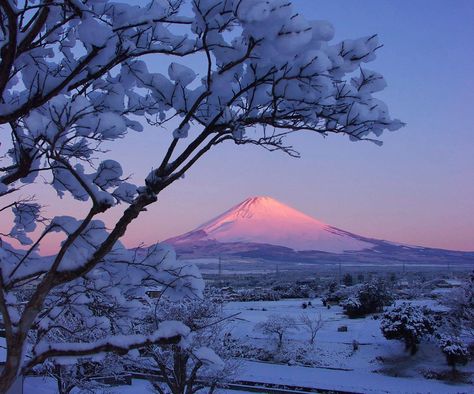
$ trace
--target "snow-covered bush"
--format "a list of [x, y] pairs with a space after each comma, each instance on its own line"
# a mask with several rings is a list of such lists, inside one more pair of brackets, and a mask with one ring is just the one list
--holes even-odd
[[413, 355], [417, 352], [419, 344], [424, 337], [434, 333], [436, 326], [427, 308], [423, 307], [414, 306], [408, 303], [404, 303], [385, 312], [381, 321], [381, 329], [384, 336], [390, 340], [394, 339], [404, 341], [406, 349]]
[[290, 346], [281, 348], [276, 350], [272, 355], [271, 361], [277, 363], [292, 365], [312, 366], [317, 365], [318, 360], [312, 348], [304, 345], [295, 343]]
[[456, 332], [459, 335], [466, 335], [470, 338], [470, 342], [474, 342], [474, 273], [471, 273], [468, 279], [459, 287], [454, 289], [443, 298], [443, 303], [449, 308], [449, 312], [446, 317], [446, 322], [448, 326], [448, 330]]
[[456, 365], [465, 365], [469, 360], [469, 351], [466, 345], [461, 338], [453, 336], [443, 335], [439, 341], [439, 345], [441, 350], [445, 356], [448, 365], [452, 367], [454, 373], [456, 369]]
[[337, 288], [337, 282], [331, 282], [328, 289], [322, 297], [323, 306], [327, 306], [331, 304], [338, 304], [342, 301], [348, 298], [354, 294], [353, 288], [345, 287]]
[[[374, 96], [386, 86], [382, 75], [364, 66], [374, 59], [380, 44], [376, 35], [333, 43], [334, 29], [328, 22], [304, 19], [286, 0], [172, 0], [127, 2], [93, 1], [7, 0], [0, 2], [0, 122], [2, 139], [0, 147], [1, 249], [0, 311], [5, 327], [7, 360], [0, 377], [0, 392], [5, 392], [19, 373], [24, 373], [48, 358], [126, 350], [151, 340], [157, 342], [177, 342], [186, 331], [184, 325], [172, 324], [148, 338], [127, 335], [121, 342], [106, 337], [95, 343], [77, 342], [72, 345], [41, 342], [34, 346], [26, 344], [55, 325], [56, 309], [50, 307], [60, 300], [80, 306], [87, 295], [72, 290], [86, 286], [101, 287], [106, 277], [109, 298], [126, 300], [128, 291], [121, 290], [123, 274], [114, 268], [133, 264], [133, 254], [117, 253], [118, 242], [133, 222], [157, 201], [160, 193], [179, 179], [211, 149], [222, 143], [251, 144], [297, 156], [298, 152], [284, 139], [288, 134], [309, 130], [321, 135], [332, 133], [346, 134], [353, 141], [377, 139], [384, 131], [397, 129], [403, 124], [391, 118], [386, 105]], [[131, 183], [122, 164], [105, 156], [112, 142], [144, 129], [144, 125], [161, 127], [169, 131], [161, 141], [165, 151], [148, 174], [137, 175], [136, 185]], [[154, 258], [142, 264], [142, 274], [130, 275], [137, 283], [145, 279], [168, 287], [160, 276], [164, 271], [149, 272], [159, 262]], [[58, 196], [66, 200], [63, 204], [46, 193], [47, 202], [21, 197], [36, 192], [36, 185], [45, 181]], [[46, 244], [56, 247], [53, 258], [43, 260], [36, 252]], [[70, 198], [83, 203], [81, 208], [74, 208], [76, 217], [66, 217]], [[116, 207], [106, 226], [97, 217]], [[164, 74], [149, 67], [148, 59], [167, 69]], [[182, 284], [174, 288], [177, 296], [189, 288]], [[31, 289], [31, 294], [20, 303], [17, 298]], [[140, 154], [127, 145], [129, 156]]]
[[352, 318], [353, 317], [360, 317], [365, 316], [365, 311], [362, 304], [359, 299], [355, 296], [352, 296], [347, 299], [341, 302], [340, 304], [343, 308], [345, 314]]
[[284, 336], [290, 331], [296, 327], [296, 321], [291, 317], [277, 314], [273, 314], [267, 317], [266, 321], [258, 323], [256, 326], [256, 329], [271, 337], [276, 337], [277, 341], [277, 349], [279, 350], [282, 348]]
[[35, 369], [35, 374], [46, 376], [55, 380], [57, 389], [59, 394], [68, 394], [75, 390], [82, 393], [99, 393], [106, 390], [110, 386], [103, 381], [112, 379], [118, 382], [121, 380], [126, 372], [124, 368], [125, 363], [122, 357], [115, 354], [109, 354], [101, 357], [97, 356], [92, 358], [77, 360], [66, 360], [64, 364], [54, 360], [49, 360]]
[[342, 301], [340, 304], [343, 308], [345, 314], [352, 318], [362, 317], [368, 314], [373, 313], [381, 312], [385, 306], [390, 305], [393, 301], [393, 296], [383, 281], [374, 281], [376, 282], [367, 283], [357, 286], [354, 292], [347, 299]]
[[250, 359], [262, 361], [274, 361], [275, 354], [274, 350], [266, 346], [264, 347], [259, 347], [254, 343], [250, 343], [242, 341], [236, 338], [230, 338], [226, 341], [229, 343], [230, 356], [237, 358]]

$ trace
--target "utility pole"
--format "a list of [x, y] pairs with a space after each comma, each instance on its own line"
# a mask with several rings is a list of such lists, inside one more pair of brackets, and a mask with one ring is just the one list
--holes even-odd
[[221, 256], [219, 256], [218, 263], [218, 277], [219, 285], [222, 285], [222, 263]]

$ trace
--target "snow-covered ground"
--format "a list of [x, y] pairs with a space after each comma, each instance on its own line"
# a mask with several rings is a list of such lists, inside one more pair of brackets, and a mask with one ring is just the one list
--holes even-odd
[[334, 370], [296, 366], [277, 365], [253, 362], [245, 362], [242, 371], [242, 378], [246, 380], [285, 385], [290, 385], [330, 390], [337, 390], [362, 393], [473, 393], [474, 389], [468, 386], [462, 387], [445, 384], [437, 381], [412, 378], [398, 378], [367, 372], [359, 372]]
[[[312, 307], [304, 310], [307, 313], [321, 313], [324, 325], [317, 334], [313, 350], [309, 351], [308, 357], [313, 363], [313, 369], [301, 366], [279, 365], [257, 362], [246, 362], [239, 374], [242, 380], [250, 380], [273, 383], [288, 384], [319, 388], [363, 392], [431, 393], [466, 392], [474, 393], [474, 388], [466, 384], [454, 384], [424, 378], [423, 373], [429, 371], [443, 372], [449, 370], [444, 357], [434, 343], [423, 343], [415, 356], [411, 356], [404, 351], [404, 345], [398, 341], [389, 341], [384, 338], [380, 330], [380, 320], [370, 317], [363, 319], [347, 319], [339, 306], [332, 306], [330, 310], [323, 306], [320, 299], [312, 300]], [[276, 341], [270, 342], [267, 337], [256, 329], [256, 324], [265, 321], [267, 317], [275, 313], [292, 317], [297, 320], [303, 311], [301, 307], [304, 300], [280, 300], [282, 301], [231, 302], [224, 309], [229, 314], [241, 312], [229, 328], [233, 335], [262, 348], [276, 347]], [[291, 354], [291, 349], [312, 349], [308, 342], [310, 335], [299, 326], [289, 332], [284, 346]], [[436, 300], [420, 300], [413, 303], [427, 306], [437, 310]], [[474, 369], [472, 365], [459, 369], [465, 372], [473, 373]], [[339, 332], [338, 327], [347, 325], [347, 332]], [[353, 350], [353, 341], [358, 341], [359, 347], [357, 351]]]
[[[24, 394], [54, 394], [58, 393], [55, 381], [53, 379], [40, 377], [29, 377], [25, 380], [24, 389]], [[102, 392], [109, 394], [135, 394], [154, 393], [151, 384], [144, 380], [134, 379], [131, 385], [127, 386], [127, 385], [110, 388]], [[73, 390], [72, 393], [77, 394], [77, 391]]]
[[[299, 360], [292, 360], [286, 363], [277, 363], [254, 360], [244, 360], [241, 364], [235, 380], [323, 389], [365, 393], [474, 393], [474, 387], [468, 384], [448, 382], [424, 378], [423, 371], [450, 371], [443, 356], [434, 343], [423, 343], [415, 356], [407, 355], [401, 342], [385, 340], [380, 331], [380, 320], [370, 317], [363, 319], [347, 319], [339, 306], [333, 306], [329, 309], [323, 306], [320, 299], [312, 300], [312, 306], [304, 310], [300, 307], [305, 300], [292, 299], [292, 300], [247, 302], [231, 302], [224, 307], [225, 315], [239, 314], [228, 323], [226, 328], [239, 342], [248, 344], [256, 348], [276, 349], [276, 341], [269, 338], [256, 328], [257, 324], [266, 320], [269, 315], [276, 314], [292, 317], [297, 320], [302, 312], [321, 314], [324, 324], [317, 334], [315, 344], [309, 345], [309, 336], [300, 324], [288, 333], [281, 352], [296, 353], [302, 348], [307, 353], [306, 358], [311, 361], [312, 366], [303, 366]], [[43, 394], [56, 393], [54, 383], [40, 378], [28, 378], [25, 387], [25, 394]], [[152, 392], [151, 386], [146, 381], [134, 380], [132, 386], [115, 387], [109, 392], [118, 393], [147, 393]], [[419, 300], [414, 303], [437, 308], [435, 300]], [[459, 369], [467, 373], [474, 374], [473, 365], [468, 365]], [[343, 325], [347, 326], [347, 332], [339, 332], [338, 328]], [[353, 350], [353, 341], [358, 341], [359, 347], [357, 351]]]

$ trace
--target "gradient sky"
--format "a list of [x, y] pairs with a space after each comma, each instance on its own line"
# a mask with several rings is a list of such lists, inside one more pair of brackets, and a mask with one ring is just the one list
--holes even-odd
[[[379, 97], [388, 103], [392, 115], [407, 123], [404, 129], [383, 135], [384, 146], [380, 147], [370, 143], [352, 142], [338, 135], [324, 139], [314, 135], [298, 135], [290, 140], [301, 153], [302, 159], [293, 159], [279, 152], [269, 153], [256, 147], [221, 146], [211, 152], [182, 179], [160, 195], [159, 202], [150, 208], [131, 228], [124, 240], [130, 247], [142, 241], [152, 243], [190, 230], [250, 196], [269, 195], [331, 225], [366, 236], [417, 245], [464, 250], [474, 250], [474, 20], [474, 0], [443, 1], [423, 0], [412, 1], [364, 0], [293, 0], [296, 9], [311, 19], [328, 19], [336, 27], [336, 39], [352, 38], [378, 33], [384, 46], [378, 53], [378, 59], [367, 66], [382, 73], [387, 79], [388, 87]], [[114, 144], [111, 158], [120, 159], [127, 173], [132, 173], [137, 184], [160, 158], [160, 137], [165, 131], [150, 128], [141, 134], [131, 134], [126, 140]], [[80, 212], [87, 207], [65, 200], [63, 213]], [[119, 213], [116, 208], [106, 219], [109, 224]], [[38, 187], [38, 195], [50, 198], [50, 193]]]

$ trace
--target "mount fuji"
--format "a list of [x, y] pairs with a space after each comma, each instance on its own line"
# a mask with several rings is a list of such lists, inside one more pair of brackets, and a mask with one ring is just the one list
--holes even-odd
[[187, 258], [195, 258], [216, 257], [224, 255], [236, 257], [266, 259], [293, 262], [322, 263], [341, 262], [384, 263], [405, 262], [446, 264], [451, 263], [474, 263], [474, 252], [461, 252], [396, 244], [391, 242], [369, 238], [348, 232], [317, 220], [270, 197], [263, 197], [251, 197], [233, 207], [222, 214], [191, 231], [179, 236], [168, 239], [164, 242], [174, 246], [179, 256]]

